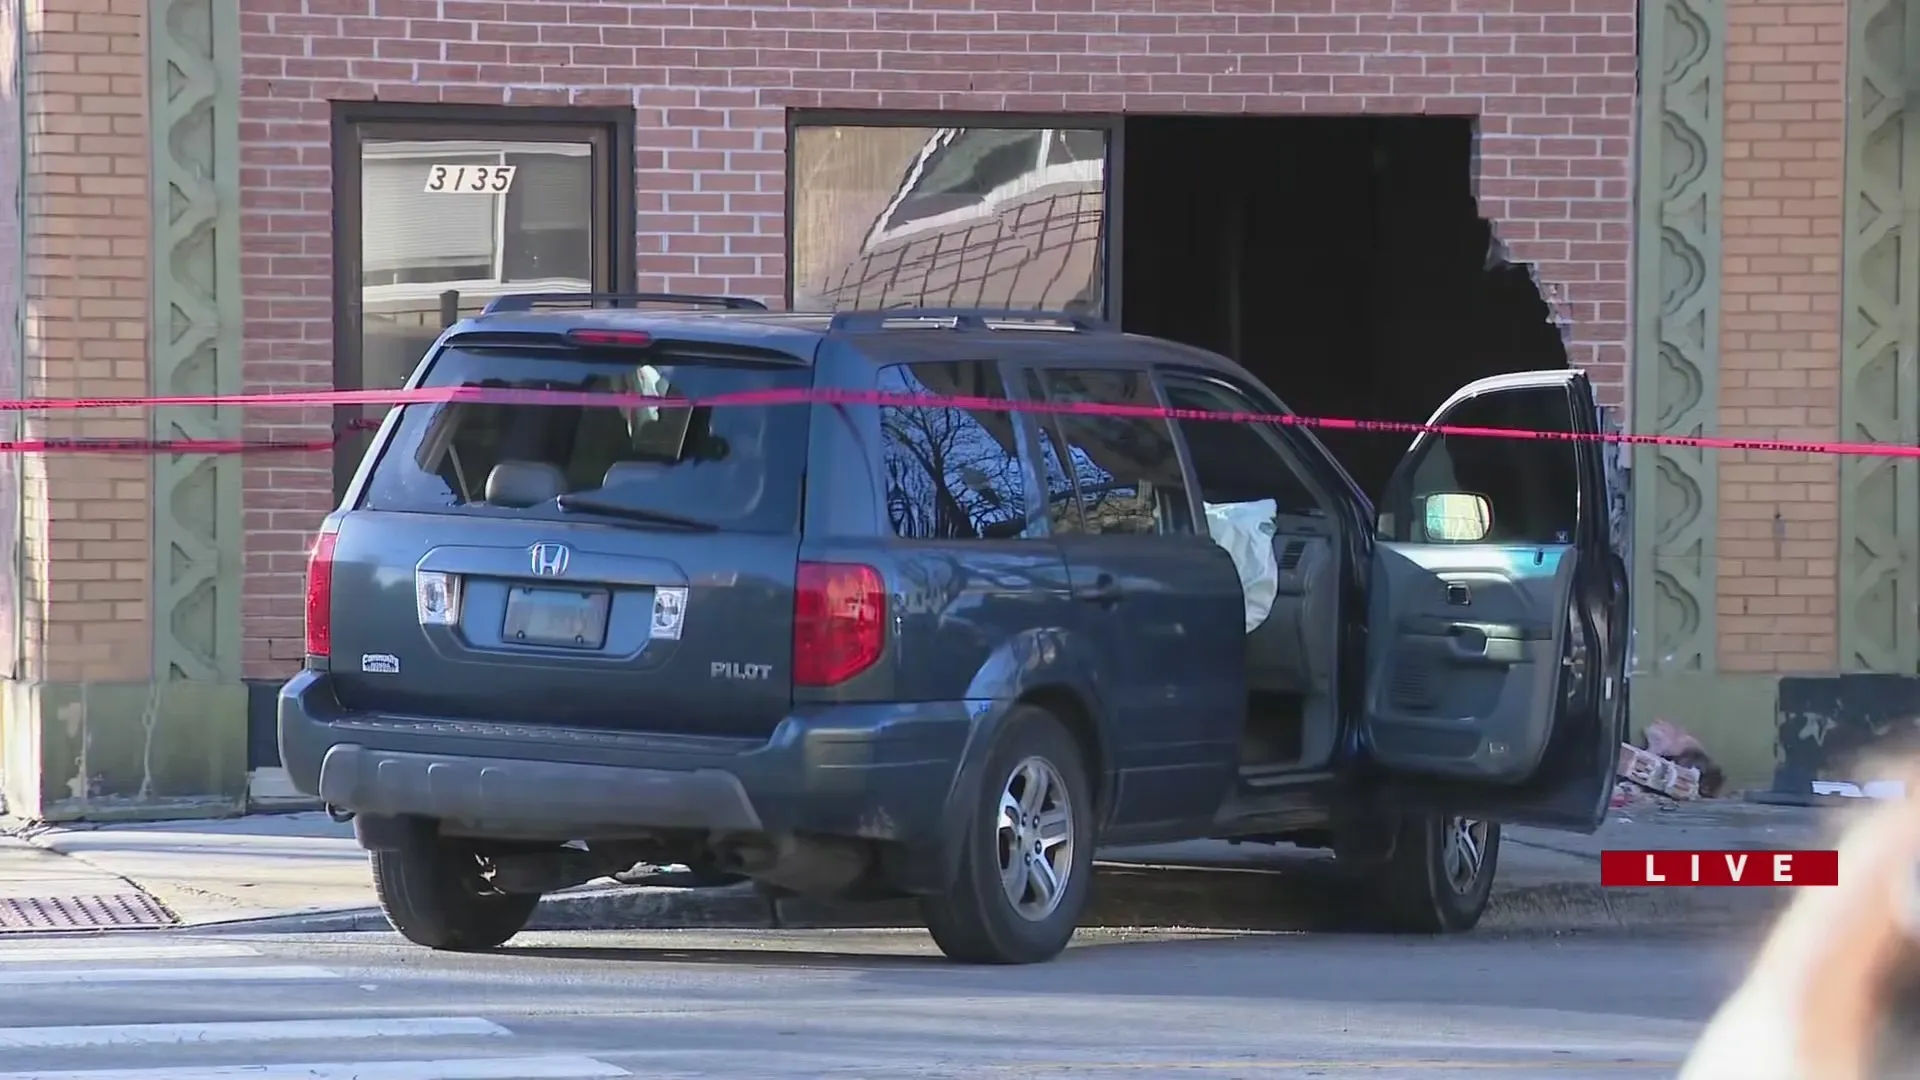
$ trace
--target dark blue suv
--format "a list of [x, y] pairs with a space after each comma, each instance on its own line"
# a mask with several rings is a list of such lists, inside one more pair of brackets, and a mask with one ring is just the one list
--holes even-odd
[[[386, 913], [403, 936], [436, 949], [491, 949], [522, 929], [542, 893], [648, 866], [812, 896], [917, 897], [939, 947], [964, 962], [1041, 962], [1065, 948], [1086, 902], [1095, 847], [1218, 836], [1327, 846], [1356, 872], [1367, 912], [1382, 927], [1435, 933], [1471, 928], [1488, 901], [1502, 821], [1590, 832], [1605, 814], [1625, 718], [1626, 572], [1612, 541], [1599, 443], [1420, 435], [1375, 505], [1306, 428], [1244, 421], [1286, 407], [1242, 368], [1216, 355], [1063, 314], [967, 311], [778, 314], [746, 300], [655, 296], [507, 297], [443, 333], [407, 385], [612, 394], [609, 405], [458, 400], [393, 408], [314, 546], [307, 587], [306, 664], [279, 695], [279, 741], [295, 786], [354, 816]], [[1561, 370], [1500, 376], [1463, 387], [1432, 418], [1440, 424], [1595, 435], [1598, 414], [1585, 376]], [[820, 392], [811, 404], [699, 404], [703, 398], [760, 392]], [[875, 392], [944, 396], [951, 405], [876, 399]], [[1160, 416], [1084, 405], [1177, 409]]]

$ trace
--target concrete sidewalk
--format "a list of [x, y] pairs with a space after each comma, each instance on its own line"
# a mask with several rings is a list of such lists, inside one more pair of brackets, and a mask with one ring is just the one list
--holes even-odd
[[[161, 902], [184, 927], [319, 929], [384, 927], [375, 907], [367, 863], [348, 826], [317, 812], [226, 820], [35, 829], [0, 837], [0, 900], [147, 895]], [[1774, 890], [1599, 890], [1597, 883], [1598, 852], [1607, 849], [1830, 847], [1842, 814], [1831, 810], [1772, 807], [1722, 800], [1667, 810], [1620, 810], [1592, 837], [1521, 828], [1507, 829], [1488, 926], [1515, 931], [1734, 924], [1764, 920], [1783, 898]], [[1291, 928], [1302, 920], [1300, 898], [1324, 892], [1325, 856], [1284, 847], [1207, 841], [1106, 852], [1089, 925], [1160, 925]], [[745, 887], [700, 890], [626, 887], [603, 882], [547, 897], [536, 925], [555, 927], [782, 925], [886, 925], [912, 918], [903, 905], [820, 905], [785, 900], [776, 916], [765, 899]]]
[[337, 912], [371, 906], [372, 886], [365, 853], [354, 843], [351, 825], [334, 822], [323, 812], [219, 820], [39, 828], [17, 833], [12, 843], [66, 858], [60, 862], [136, 886], [167, 906], [184, 926]]

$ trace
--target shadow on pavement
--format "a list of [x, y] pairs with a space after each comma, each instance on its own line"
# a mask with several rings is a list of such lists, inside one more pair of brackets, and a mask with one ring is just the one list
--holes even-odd
[[[704, 945], [505, 945], [494, 955], [567, 961], [605, 961], [639, 964], [657, 963], [766, 968], [832, 969], [853, 971], [936, 970], [946, 973], [1036, 971], [1062, 964], [1072, 965], [1123, 950], [1155, 945], [1228, 943], [1270, 939], [1276, 935], [1263, 931], [1156, 931], [1134, 928], [1122, 931], [1082, 927], [1071, 948], [1059, 958], [1043, 966], [958, 965], [939, 954], [918, 925], [896, 928], [841, 928], [840, 932], [853, 938], [846, 948], [821, 948], [837, 943], [832, 932], [783, 937], [778, 931], [750, 931], [758, 941], [731, 947]], [[708, 933], [684, 931], [699, 939], [709, 939]], [[919, 932], [895, 934], [897, 928]]]
[[[1066, 954], [1048, 963], [1013, 967], [960, 965], [942, 958], [923, 934], [853, 932], [836, 935], [691, 931], [682, 947], [651, 937], [644, 944], [508, 945], [493, 956], [503, 963], [548, 962], [562, 965], [669, 966], [763, 972], [834, 971], [864, 992], [907, 999], [930, 995], [960, 999], [1012, 994], [1065, 994], [1096, 997], [1260, 1000], [1283, 1016], [1304, 1008], [1339, 1010], [1343, 1002], [1399, 1011], [1414, 1019], [1433, 1006], [1555, 1010], [1569, 1007], [1576, 996], [1583, 1010], [1663, 1022], [1702, 1020], [1737, 980], [1744, 950], [1697, 945], [1675, 954], [1656, 944], [1587, 941], [1522, 942], [1475, 934], [1439, 938], [1261, 933], [1083, 932]], [[1612, 994], [1570, 993], [1565, 980], [1575, 970], [1584, 988], [1607, 988]], [[625, 994], [628, 975], [615, 975], [606, 992]], [[584, 966], [572, 985], [595, 986]], [[1661, 969], [1660, 979], [1647, 980], [1649, 967]]]
[[[1097, 864], [1089, 904], [1079, 923], [1083, 929], [1173, 930], [1291, 932], [1358, 929], [1352, 884], [1326, 869], [1296, 869], [1285, 873], [1239, 868]], [[915, 901], [899, 900], [862, 903], [786, 898], [778, 902], [778, 919], [768, 918], [770, 928], [857, 929], [917, 928], [924, 925]]]

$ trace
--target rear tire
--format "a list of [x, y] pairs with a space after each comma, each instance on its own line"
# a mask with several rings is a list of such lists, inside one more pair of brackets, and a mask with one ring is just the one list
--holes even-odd
[[962, 963], [1019, 964], [1043, 962], [1058, 956], [1070, 942], [1086, 904], [1092, 871], [1095, 810], [1082, 749], [1066, 727], [1047, 710], [1022, 704], [1010, 712], [987, 759], [960, 831], [959, 872], [949, 895], [923, 898], [921, 908], [932, 937], [947, 957]]
[[1362, 899], [1366, 930], [1408, 934], [1441, 934], [1465, 932], [1474, 928], [1487, 908], [1497, 868], [1500, 840], [1499, 824], [1439, 815], [1408, 815], [1399, 825], [1391, 857], [1364, 878]]
[[505, 894], [491, 891], [483, 875], [483, 862], [471, 849], [441, 839], [424, 827], [410, 831], [397, 848], [370, 852], [372, 874], [380, 906], [390, 925], [408, 941], [440, 951], [483, 951], [498, 947], [526, 927], [540, 899], [539, 895]]

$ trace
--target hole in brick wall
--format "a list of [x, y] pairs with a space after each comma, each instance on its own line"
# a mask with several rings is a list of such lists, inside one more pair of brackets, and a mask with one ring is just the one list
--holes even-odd
[[[1422, 422], [1461, 384], [1497, 373], [1568, 365], [1564, 343], [1528, 266], [1509, 262], [1474, 201], [1474, 125], [1462, 118], [1132, 117], [1125, 121], [1126, 154], [1118, 188], [1124, 224], [1121, 260], [1124, 329], [1180, 340], [1235, 357], [1302, 413]], [[1405, 439], [1328, 431], [1322, 437], [1364, 487], [1376, 494], [1405, 448]]]

